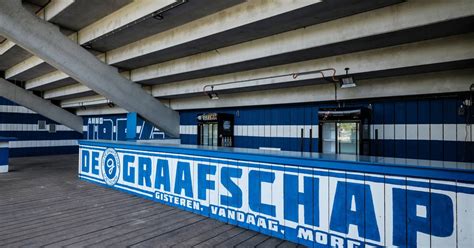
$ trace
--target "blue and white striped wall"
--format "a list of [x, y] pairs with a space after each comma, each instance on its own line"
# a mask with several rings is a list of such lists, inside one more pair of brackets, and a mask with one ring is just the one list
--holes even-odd
[[[464, 98], [460, 96], [431, 96], [418, 99], [410, 98], [395, 98], [346, 102], [345, 107], [372, 107], [371, 144], [371, 155], [377, 156], [469, 162], [474, 161], [474, 127], [466, 123], [465, 116], [458, 115], [458, 108]], [[282, 150], [299, 151], [301, 147], [300, 130], [304, 128], [304, 151], [309, 151], [309, 142], [313, 143], [313, 151], [318, 151], [318, 112], [319, 108], [335, 107], [335, 104], [319, 103], [309, 104], [269, 106], [262, 106], [239, 108], [211, 109], [184, 111], [180, 112], [181, 120], [180, 134], [182, 144], [197, 144], [197, 115], [204, 113], [214, 112], [235, 114], [235, 146], [248, 148], [271, 147], [281, 148]], [[309, 140], [309, 129], [313, 129], [313, 140]]]
[[[77, 153], [78, 149], [77, 143], [77, 139], [83, 138], [81, 134], [74, 131], [69, 128], [59, 124], [30, 110], [6, 99], [0, 97], [0, 136], [17, 138], [10, 142], [10, 157], [32, 156], [58, 154]], [[46, 120], [47, 130], [39, 130], [37, 122], [41, 120]], [[56, 133], [50, 133], [48, 127], [51, 124], [56, 124]]]
[[[84, 139], [93, 140], [108, 140], [123, 141], [127, 140], [126, 136], [127, 132], [127, 114], [120, 114], [118, 115], [88, 116], [83, 117], [84, 122], [83, 131]], [[136, 129], [135, 130], [137, 139], [142, 140], [163, 139], [168, 137], [161, 131], [148, 121], [146, 121], [139, 117], [137, 121]]]
[[[303, 146], [305, 151], [309, 151], [310, 145], [309, 143], [312, 142], [313, 151], [317, 151], [318, 145], [318, 109], [311, 105], [281, 105], [277, 106], [267, 106], [239, 108], [234, 108], [184, 111], [180, 112], [181, 120], [181, 140], [182, 144], [196, 144], [197, 140], [196, 118], [199, 114], [211, 112], [227, 113], [235, 115], [235, 126], [234, 130], [236, 147], [256, 148], [263, 147], [271, 147], [280, 148], [283, 150], [290, 150], [299, 151], [301, 146], [301, 129], [304, 130]], [[312, 129], [312, 134], [313, 140], [309, 138], [310, 129]]]

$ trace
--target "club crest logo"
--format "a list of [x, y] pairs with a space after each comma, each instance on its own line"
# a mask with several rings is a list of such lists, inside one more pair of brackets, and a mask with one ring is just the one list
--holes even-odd
[[101, 160], [101, 170], [103, 178], [106, 183], [106, 184], [111, 186], [116, 184], [120, 175], [120, 162], [119, 157], [117, 153], [114, 149], [110, 148], [108, 148], [104, 153]]

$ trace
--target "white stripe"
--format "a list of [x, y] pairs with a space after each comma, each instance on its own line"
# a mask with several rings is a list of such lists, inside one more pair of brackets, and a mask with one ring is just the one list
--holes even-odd
[[25, 140], [27, 141], [24, 140], [20, 141], [10, 141], [10, 148], [23, 148], [44, 147], [51, 147], [70, 146], [76, 146], [77, 144], [77, 140]]
[[393, 140], [395, 137], [395, 125], [393, 124], [387, 124], [383, 126], [384, 133], [383, 137], [385, 138], [383, 139]]
[[0, 173], [4, 173], [8, 172], [9, 166], [7, 165], [0, 165]]
[[397, 124], [394, 128], [395, 128], [395, 139], [398, 140], [406, 140], [406, 125], [402, 124], [401, 125]]
[[442, 141], [443, 139], [443, 125], [441, 124], [431, 124], [430, 127], [430, 140], [435, 140]]
[[9, 146], [9, 142], [8, 141], [4, 142], [6, 141], [0, 141], [0, 148], [8, 148]]
[[[316, 125], [312, 126], [308, 125], [234, 125], [234, 135], [237, 136], [265, 137], [291, 138], [300, 138], [301, 134], [301, 129], [304, 129], [304, 137], [309, 138], [310, 129], [312, 128], [312, 134], [313, 138], [318, 138], [318, 126]], [[180, 134], [197, 135], [197, 125], [180, 125]]]
[[418, 140], [430, 140], [430, 125], [428, 124], [419, 124], [418, 127]]
[[454, 141], [458, 140], [456, 138], [457, 129], [456, 131], [456, 124], [444, 124], [443, 128], [444, 130], [444, 140], [447, 141]]
[[128, 191], [136, 193], [142, 195], [150, 197], [154, 197], [153, 196], [152, 194], [144, 193], [140, 191], [125, 187], [117, 185], [114, 186], [117, 188], [118, 188]]
[[27, 108], [22, 106], [10, 105], [0, 105], [0, 112], [3, 113], [21, 113], [32, 114], [36, 114], [36, 112], [32, 111]]
[[[39, 124], [14, 124], [6, 123], [8, 124], [3, 123], [5, 124], [0, 124], [0, 131], [43, 131], [48, 132], [48, 130], [47, 129], [43, 130], [39, 130], [38, 125]], [[56, 127], [56, 131], [71, 131], [73, 130], [63, 125], [57, 125]]]
[[[378, 140], [423, 140], [446, 141], [465, 141], [466, 135], [466, 124], [374, 124], [370, 126], [371, 134], [371, 139], [375, 140], [375, 130], [378, 130]], [[318, 138], [319, 134], [319, 125], [309, 125], [234, 125], [234, 136], [266, 137], [285, 138], [300, 138], [301, 134], [301, 129], [304, 129], [304, 137], [309, 139], [309, 132], [312, 127], [313, 138]], [[197, 125], [180, 125], [180, 134], [197, 135]], [[474, 127], [467, 127], [467, 141], [473, 141], [471, 129]]]
[[406, 139], [409, 140], [418, 140], [418, 131], [417, 124], [407, 124], [406, 127]]

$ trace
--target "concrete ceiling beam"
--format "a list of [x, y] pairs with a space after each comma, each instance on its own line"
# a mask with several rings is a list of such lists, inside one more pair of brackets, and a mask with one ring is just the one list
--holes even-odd
[[78, 83], [75, 84], [56, 88], [44, 92], [43, 94], [43, 98], [46, 99], [50, 99], [59, 100], [66, 99], [74, 97], [87, 96], [95, 94], [93, 90], [92, 90], [88, 87], [82, 84]]
[[[318, 10], [331, 9], [335, 3], [323, 3], [317, 0], [288, 1], [284, 0], [269, 1], [263, 0], [257, 0], [246, 2], [185, 24], [107, 52], [107, 63], [121, 67], [121, 62], [134, 61], [139, 61], [148, 65], [153, 63], [146, 62], [148, 59], [143, 60], [142, 57], [151, 58], [164, 58], [170, 54], [175, 54], [171, 56], [186, 56], [200, 52], [202, 52], [200, 46], [195, 44], [197, 42], [200, 44], [214, 44], [211, 46], [224, 47], [228, 43], [222, 43], [222, 38], [215, 37], [218, 35], [226, 35], [232, 37], [228, 31], [235, 32], [240, 35], [231, 40], [232, 44], [250, 40], [271, 34], [294, 29], [294, 27], [306, 26], [301, 23], [303, 18], [306, 23], [321, 22], [327, 20], [320, 15], [312, 17], [304, 16], [299, 16], [298, 22], [291, 22], [285, 21], [282, 26], [268, 21], [277, 18], [287, 20], [297, 12], [301, 14], [307, 10], [304, 9]], [[365, 4], [366, 7], [354, 6], [350, 9], [346, 9], [344, 13], [348, 13], [359, 12], [366, 8], [383, 5], [393, 4], [396, 0], [390, 0], [371, 4]], [[258, 25], [265, 25], [272, 25], [267, 27], [265, 31], [253, 32], [247, 31], [256, 29]], [[336, 9], [337, 14], [341, 15], [342, 10]], [[329, 19], [333, 19], [340, 16], [331, 16]], [[206, 51], [213, 50], [209, 48], [202, 48]], [[164, 56], [159, 53], [165, 53], [168, 55]], [[215, 42], [216, 39], [221, 42]], [[208, 42], [204, 41], [206, 38]]]
[[4, 79], [0, 78], [0, 96], [5, 98], [18, 104], [34, 111], [50, 119], [68, 127], [78, 132], [82, 133], [82, 128], [83, 122], [82, 118], [75, 115], [53, 104], [49, 101], [43, 99], [35, 95], [30, 92], [11, 83]]
[[[349, 73], [369, 77], [373, 74], [379, 77], [396, 73], [401, 74], [407, 74], [416, 73], [416, 70], [408, 69], [417, 67], [422, 71], [423, 67], [432, 69], [433, 65], [441, 65], [438, 70], [447, 70], [447, 64], [461, 61], [474, 60], [474, 49], [472, 49], [474, 42], [474, 33], [460, 35], [413, 43], [353, 53], [270, 67], [215, 76], [181, 81], [164, 84], [152, 85], [152, 95], [159, 98], [184, 97], [191, 95], [203, 94], [203, 86], [209, 85], [248, 80], [247, 82], [214, 87], [216, 91], [250, 91], [260, 88], [294, 87], [309, 80], [321, 79], [321, 74], [314, 74], [301, 76], [295, 79], [290, 76], [269, 79], [251, 80], [255, 79], [315, 70], [327, 68], [335, 68], [337, 72], [336, 77], [346, 74], [344, 68], [350, 68]], [[326, 72], [326, 76], [332, 75], [330, 72]]]
[[[106, 16], [99, 20], [70, 35], [68, 37], [81, 45], [117, 30], [123, 28], [140, 19], [177, 1], [174, 0], [166, 0], [162, 1], [150, 0], [135, 0], [135, 1], [118, 10], [111, 14]], [[35, 56], [27, 60], [34, 60], [36, 63], [29, 63], [28, 61], [24, 61], [14, 66], [6, 71], [6, 78], [12, 78], [22, 73], [27, 73], [28, 70], [31, 70], [46, 62]], [[53, 10], [60, 9], [56, 5]], [[55, 16], [49, 16], [48, 20]], [[68, 2], [71, 0], [62, 0]], [[1, 46], [0, 51], [2, 51]]]
[[[324, 82], [320, 73], [304, 75], [295, 78], [291, 76], [272, 78], [267, 78], [279, 75], [288, 75], [294, 73], [324, 69], [329, 67], [336, 69], [336, 77], [344, 75], [346, 67], [350, 68], [349, 73], [357, 78], [369, 78], [422, 73], [433, 70], [440, 71], [472, 66], [474, 62], [474, 51], [471, 46], [474, 42], [474, 33], [466, 34], [407, 44], [347, 54], [283, 65], [208, 77], [156, 85], [152, 86], [152, 96], [159, 98], [180, 98], [200, 95], [204, 95], [203, 89], [204, 85], [212, 85], [231, 82], [242, 81], [246, 82], [217, 86], [213, 89], [217, 92], [233, 93], [238, 92], [248, 92], [257, 90], [277, 88], [292, 88], [299, 86]], [[93, 92], [78, 84], [73, 86], [56, 89], [45, 92], [45, 98], [70, 99]], [[329, 78], [331, 71], [324, 74]], [[68, 100], [69, 105], [74, 101]]]
[[0, 34], [12, 40], [42, 59], [98, 93], [106, 97], [121, 107], [132, 112], [136, 112], [172, 137], [179, 137], [179, 113], [167, 107], [150, 95], [139, 86], [121, 76], [116, 70], [102, 62], [77, 44], [66, 37], [53, 25], [36, 17], [22, 8], [20, 0], [0, 0]]
[[[382, 97], [391, 97], [410, 96], [432, 94], [444, 94], [470, 91], [469, 90], [472, 80], [474, 77], [474, 69], [468, 69], [426, 73], [411, 75], [391, 77], [387, 77], [382, 80], [378, 79], [374, 79], [358, 80], [356, 88], [337, 89], [337, 99], [341, 101], [349, 100], [379, 98]], [[178, 110], [201, 109], [263, 105], [288, 104], [298, 103], [335, 101], [334, 85], [329, 83], [324, 84], [315, 84], [292, 88], [292, 90], [282, 89], [257, 90], [249, 92], [241, 92], [226, 94], [220, 94], [220, 100], [211, 100], [203, 94], [192, 97], [172, 99], [165, 101], [174, 109]], [[122, 112], [115, 108], [111, 108], [105, 105], [98, 105], [96, 106], [89, 106], [85, 109], [77, 109], [77, 115], [98, 115], [116, 113], [126, 113], [126, 111]], [[95, 96], [98, 100], [100, 96]]]
[[[474, 1], [461, 1], [456, 4], [446, 1], [409, 1], [404, 3], [331, 21], [284, 33], [223, 48], [217, 50], [194, 55], [132, 70], [132, 81], [150, 84], [162, 83], [205, 76], [219, 73], [216, 68], [220, 67], [235, 71], [237, 66], [241, 64], [248, 69], [251, 65], [256, 68], [261, 67], [261, 63], [268, 65], [270, 58], [277, 57], [278, 61], [273, 63], [284, 64], [300, 58], [290, 55], [295, 52], [303, 52], [309, 49], [318, 48], [378, 35], [395, 32], [417, 27], [464, 17], [470, 17], [474, 15]], [[386, 39], [385, 44], [391, 44], [391, 39]]]
[[[51, 0], [45, 7], [36, 14], [39, 17], [47, 21], [53, 18], [64, 10], [72, 4], [74, 3], [74, 0]], [[0, 44], [0, 56], [2, 55], [12, 48], [16, 45], [14, 42], [8, 40]]]
[[[474, 77], [474, 69], [470, 69], [420, 74], [395, 77], [387, 77], [382, 80], [376, 79], [361, 80], [357, 81], [357, 87], [344, 89], [337, 87], [337, 100], [342, 101], [346, 100], [365, 99], [384, 97], [391, 97], [410, 96], [432, 94], [443, 94], [469, 91], [470, 86]], [[170, 106], [177, 110], [219, 108], [227, 107], [246, 106], [301, 103], [310, 102], [316, 102], [335, 101], [334, 84], [324, 84], [311, 85], [293, 88], [292, 90], [284, 89], [276, 89], [227, 94], [221, 94], [219, 100], [211, 100], [206, 96], [203, 95], [195, 97], [172, 99], [169, 102]], [[76, 114], [81, 115], [80, 111]]]

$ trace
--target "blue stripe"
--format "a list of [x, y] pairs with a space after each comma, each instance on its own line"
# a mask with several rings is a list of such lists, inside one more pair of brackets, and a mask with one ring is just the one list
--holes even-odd
[[11, 148], [10, 151], [10, 157], [17, 157], [38, 156], [49, 155], [70, 154], [74, 154], [78, 153], [78, 146], [61, 146], [59, 147], [43, 147], [21, 148]]
[[50, 119], [45, 117], [38, 114], [24, 113], [8, 113], [0, 112], [0, 123], [5, 124], [37, 124], [39, 120], [44, 120], [49, 124], [53, 123], [54, 124], [58, 124], [57, 122], [53, 121]]
[[0, 98], [0, 105], [12, 106], [16, 106], [19, 105], [5, 98], [1, 97]]
[[50, 133], [47, 131], [0, 131], [0, 136], [5, 136], [14, 137], [18, 140], [66, 140], [70, 139], [73, 140], [80, 139], [84, 136], [82, 134], [74, 131], [58, 131], [55, 133]]

